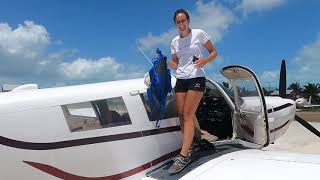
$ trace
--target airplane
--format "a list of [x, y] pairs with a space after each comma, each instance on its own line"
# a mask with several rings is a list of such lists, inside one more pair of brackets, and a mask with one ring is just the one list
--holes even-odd
[[303, 98], [300, 98], [296, 99], [295, 104], [296, 102], [296, 107], [299, 108], [309, 108], [316, 107], [320, 107], [320, 105], [312, 104], [311, 105], [311, 101], [312, 97], [310, 95], [309, 100], [306, 99], [302, 97]]
[[[207, 78], [205, 92], [196, 114], [200, 129], [219, 138], [217, 141], [211, 142], [201, 139], [199, 153], [205, 154], [197, 161], [193, 162], [180, 173], [171, 176], [166, 172], [166, 168], [171, 159], [179, 153], [182, 141], [174, 94], [168, 94], [165, 114], [159, 129], [155, 127], [155, 116], [151, 111], [146, 96], [147, 87], [143, 78], [72, 86], [38, 89], [36, 85], [28, 85], [20, 87], [10, 92], [0, 93], [0, 150], [1, 168], [0, 179], [134, 179], [216, 179], [220, 177], [243, 179], [250, 179], [285, 178], [298, 179], [309, 177], [315, 177], [314, 172], [320, 169], [320, 155], [304, 155], [275, 152], [261, 151], [261, 147], [266, 147], [284, 134], [295, 117], [296, 107], [294, 100], [277, 97], [265, 97], [259, 80], [253, 71], [246, 67], [238, 65], [232, 65], [221, 69], [220, 73], [230, 81], [232, 88], [226, 88], [212, 79]], [[171, 80], [174, 87], [176, 80], [173, 76]]]

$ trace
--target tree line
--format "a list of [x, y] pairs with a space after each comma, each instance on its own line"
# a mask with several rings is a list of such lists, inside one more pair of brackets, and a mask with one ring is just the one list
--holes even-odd
[[319, 92], [320, 94], [320, 84], [318, 83], [308, 83], [308, 84], [301, 87], [299, 83], [296, 82], [289, 85], [287, 89], [290, 89], [294, 91], [300, 97], [306, 98], [307, 99], [311, 96], [312, 98], [312, 102], [310, 103], [319, 103], [320, 101]]
[[[312, 99], [311, 103], [314, 104], [320, 104], [320, 84], [318, 83], [309, 83], [306, 85], [302, 86], [297, 82], [293, 83], [292, 83], [288, 86], [287, 90], [293, 90], [293, 92], [292, 92], [294, 97], [293, 98], [294, 100], [301, 97], [308, 99], [309, 99], [310, 95]], [[267, 96], [272, 95], [270, 94], [274, 91], [268, 91], [266, 87], [265, 89], [263, 86], [264, 95]], [[226, 87], [226, 88], [230, 88], [230, 86], [228, 82], [222, 82], [222, 85]]]

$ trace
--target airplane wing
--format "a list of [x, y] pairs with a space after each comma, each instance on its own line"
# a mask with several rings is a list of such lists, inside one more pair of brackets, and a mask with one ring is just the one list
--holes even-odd
[[[298, 180], [305, 179], [313, 179], [318, 176], [314, 173], [320, 172], [320, 155], [291, 153], [275, 151], [266, 151], [251, 149], [228, 153], [213, 159], [194, 169], [180, 178], [182, 180], [197, 179], [215, 179], [219, 180], [221, 179], [254, 180], [259, 179], [259, 180], [282, 179]], [[142, 180], [151, 180], [155, 178], [147, 177]]]
[[313, 177], [314, 179], [315, 175], [314, 172], [318, 172], [320, 169], [320, 155], [312, 155], [298, 154], [283, 152], [266, 151], [256, 150], [244, 150], [242, 151], [234, 152], [210, 161], [182, 178], [183, 179], [235, 179], [239, 180], [242, 179], [246, 180], [251, 179], [267, 180], [274, 179], [292, 179], [290, 180], [307, 178], [308, 179]]

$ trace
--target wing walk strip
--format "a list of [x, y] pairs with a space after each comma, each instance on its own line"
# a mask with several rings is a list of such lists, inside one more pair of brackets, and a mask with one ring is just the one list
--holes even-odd
[[164, 161], [177, 155], [180, 151], [180, 149], [179, 149], [175, 151], [174, 151], [152, 161], [130, 170], [120, 173], [108, 176], [100, 177], [87, 177], [75, 175], [64, 171], [49, 165], [34, 162], [26, 161], [22, 161], [29, 165], [44, 172], [61, 179], [76, 180], [113, 180], [125, 178], [133, 175], [143, 171]]
[[1, 136], [0, 137], [0, 144], [7, 146], [16, 148], [20, 149], [33, 150], [49, 150], [65, 148], [78, 146], [94, 144], [99, 143], [109, 142], [128, 139], [137, 138], [154, 135], [177, 131], [181, 130], [180, 129], [180, 126], [175, 126], [171, 127], [168, 127], [162, 128], [143, 131], [134, 132], [121, 134], [112, 135], [95, 137], [81, 139], [62, 141], [58, 142], [42, 143], [27, 142], [11, 139]]

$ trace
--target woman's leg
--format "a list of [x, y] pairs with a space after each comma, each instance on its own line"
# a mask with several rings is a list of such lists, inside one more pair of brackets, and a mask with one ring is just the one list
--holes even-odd
[[182, 133], [183, 135], [184, 127], [184, 121], [183, 112], [185, 100], [187, 93], [185, 92], [177, 92], [175, 93], [176, 97], [176, 104], [178, 112], [179, 119], [180, 121], [180, 125]]
[[194, 136], [195, 126], [194, 122], [195, 114], [196, 111], [203, 95], [203, 92], [199, 91], [189, 90], [186, 94], [185, 101], [184, 99], [183, 114], [183, 143], [182, 148], [180, 152], [181, 155], [186, 156], [187, 156], [189, 150], [192, 144]]

